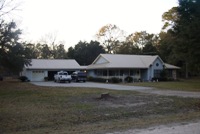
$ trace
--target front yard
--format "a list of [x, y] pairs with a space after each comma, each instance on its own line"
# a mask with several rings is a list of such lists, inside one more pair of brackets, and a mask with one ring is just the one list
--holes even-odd
[[160, 89], [178, 90], [179, 91], [191, 91], [200, 92], [200, 78], [196, 78], [192, 79], [183, 79], [178, 81], [166, 82], [143, 82], [129, 83], [125, 85], [141, 86], [154, 87]]
[[[132, 91], [120, 91], [108, 90], [93, 88], [75, 88], [41, 87], [32, 85], [29, 83], [23, 83], [15, 81], [4, 81], [0, 83], [0, 133], [8, 133], [23, 134], [32, 133], [71, 133], [78, 134], [76, 133], [86, 134], [90, 133], [95, 134], [117, 131], [121, 131], [133, 128], [144, 128], [152, 125], [165, 124], [175, 122], [179, 122], [200, 119], [200, 99], [169, 97], [139, 93]], [[108, 91], [111, 97], [104, 99], [100, 99], [100, 95]]]

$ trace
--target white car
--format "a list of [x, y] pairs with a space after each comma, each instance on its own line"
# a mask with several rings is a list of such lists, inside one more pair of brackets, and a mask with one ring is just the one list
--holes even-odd
[[58, 72], [56, 72], [58, 73], [54, 75], [54, 81], [56, 82], [60, 82], [58, 83], [63, 82], [69, 81], [68, 82], [70, 83], [72, 79], [71, 75], [68, 75], [68, 72], [62, 71]]

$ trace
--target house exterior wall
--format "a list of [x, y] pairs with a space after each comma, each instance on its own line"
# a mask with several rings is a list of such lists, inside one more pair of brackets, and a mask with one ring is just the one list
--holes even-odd
[[160, 73], [163, 69], [163, 63], [160, 58], [158, 58], [153, 62], [154, 63], [150, 65], [148, 69], [147, 76], [147, 80], [149, 80], [149, 82], [152, 78], [157, 77], [161, 74]]
[[31, 82], [32, 80], [32, 71], [30, 70], [25, 70], [23, 76], [26, 76]]
[[107, 63], [109, 61], [106, 60], [102, 57], [101, 57], [94, 63], [97, 64]]

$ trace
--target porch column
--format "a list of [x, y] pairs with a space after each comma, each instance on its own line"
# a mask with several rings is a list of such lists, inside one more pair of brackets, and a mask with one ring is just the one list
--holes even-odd
[[118, 76], [120, 80], [120, 69], [118, 70], [119, 72]]
[[107, 81], [109, 78], [109, 70], [107, 68]]

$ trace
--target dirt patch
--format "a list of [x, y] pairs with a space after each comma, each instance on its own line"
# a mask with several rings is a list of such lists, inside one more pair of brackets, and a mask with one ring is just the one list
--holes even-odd
[[154, 98], [150, 98], [151, 95], [144, 94], [132, 96], [133, 95], [113, 95], [109, 93], [110, 94], [105, 96], [107, 97], [102, 97], [102, 94], [101, 96], [94, 99], [95, 100], [99, 107], [103, 107], [120, 108], [138, 108], [142, 108], [145, 104], [145, 108], [148, 104], [150, 106], [154, 105], [158, 105], [162, 103], [172, 103], [173, 101], [173, 99], [165, 97], [157, 96], [152, 97]]

